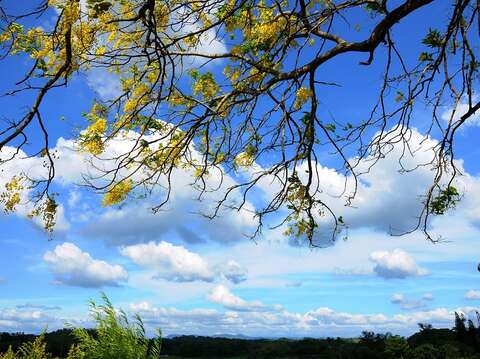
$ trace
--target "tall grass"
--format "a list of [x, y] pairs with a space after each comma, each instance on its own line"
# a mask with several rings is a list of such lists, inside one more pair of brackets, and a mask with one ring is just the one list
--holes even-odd
[[[102, 304], [97, 304], [94, 300], [90, 301], [90, 312], [96, 324], [95, 331], [91, 331], [81, 328], [73, 328], [73, 334], [78, 342], [70, 350], [67, 359], [153, 359], [159, 357], [161, 348], [161, 334], [159, 330], [157, 337], [152, 340], [148, 339], [142, 319], [136, 314], [131, 322], [123, 310], [116, 310], [106, 295], [102, 293]], [[33, 341], [23, 344], [15, 353], [11, 348], [6, 352], [0, 355], [0, 359], [49, 359], [53, 357], [47, 353], [43, 333]]]

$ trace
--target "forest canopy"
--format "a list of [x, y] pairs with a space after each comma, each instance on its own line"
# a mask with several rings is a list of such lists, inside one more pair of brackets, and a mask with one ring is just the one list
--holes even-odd
[[[421, 229], [429, 240], [436, 240], [429, 234], [429, 219], [454, 207], [462, 195], [454, 183], [460, 174], [455, 154], [458, 132], [480, 107], [478, 100], [480, 13], [478, 0], [346, 0], [342, 1], [326, 0], [49, 0], [27, 2], [23, 10], [15, 9], [6, 1], [0, 4], [2, 61], [19, 56], [29, 64], [25, 74], [6, 95], [13, 98], [27, 92], [24, 115], [5, 119], [0, 126], [0, 167], [19, 158], [40, 157], [44, 159], [44, 174], [34, 177], [21, 171], [9, 180], [0, 198], [6, 212], [13, 212], [23, 200], [22, 190], [31, 189], [28, 200], [34, 204], [29, 216], [41, 218], [47, 231], [54, 228], [58, 202], [51, 184], [56, 175], [56, 153], [51, 151], [51, 133], [57, 124], [43, 117], [42, 106], [46, 98], [67, 87], [75, 76], [95, 69], [105, 71], [118, 79], [119, 85], [114, 96], [99, 96], [84, 114], [85, 124], [77, 132], [76, 149], [90, 156], [93, 172], [84, 178], [87, 186], [103, 194], [102, 206], [113, 206], [133, 198], [142, 199], [161, 187], [162, 196], [153, 209], [157, 212], [170, 200], [175, 180], [181, 171], [189, 173], [200, 198], [215, 195], [215, 205], [205, 215], [212, 218], [227, 210], [251, 210], [259, 222], [253, 237], [260, 233], [266, 217], [282, 211], [280, 224], [286, 225], [285, 233], [314, 245], [317, 233], [326, 234], [333, 240], [348, 226], [348, 218], [342, 218], [325, 198], [324, 179], [318, 168], [327, 154], [344, 183], [340, 191], [330, 197], [348, 207], [356, 196], [359, 180], [396, 146], [406, 155], [415, 153], [409, 142], [419, 108], [429, 113], [421, 120], [425, 136], [435, 138], [430, 143], [434, 156], [424, 166], [432, 170], [432, 179], [420, 200], [422, 205], [414, 227], [402, 229], [401, 234]], [[370, 100], [367, 118], [343, 120], [325, 117], [323, 98], [331, 91], [342, 94], [341, 84], [327, 76], [332, 65], [361, 70], [373, 67], [378, 75], [376, 96]], [[420, 11], [426, 11], [434, 6], [445, 6], [448, 10], [439, 24], [418, 24], [419, 52], [415, 53], [396, 43], [396, 28]], [[259, 183], [268, 183], [272, 192], [263, 207], [252, 209], [249, 203]], [[409, 172], [419, 168], [405, 168], [400, 157], [397, 170]], [[446, 120], [440, 118], [446, 107], [451, 109]], [[227, 174], [235, 177], [236, 181], [227, 180]]]

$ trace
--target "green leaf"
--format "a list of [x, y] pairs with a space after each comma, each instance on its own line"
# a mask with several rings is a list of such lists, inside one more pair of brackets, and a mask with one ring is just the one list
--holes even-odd
[[426, 52], [422, 52], [419, 57], [419, 61], [425, 62], [426, 61], [433, 61], [433, 57], [431, 53]]
[[331, 123], [332, 124], [328, 124], [324, 125], [324, 127], [327, 131], [334, 132], [336, 131], [336, 125]]
[[200, 74], [198, 70], [196, 69], [191, 69], [189, 72], [189, 74], [192, 78], [193, 80], [197, 80], [199, 78]]
[[437, 215], [442, 215], [448, 210], [454, 208], [460, 199], [460, 195], [458, 191], [455, 187], [451, 186], [447, 186], [446, 188], [440, 189], [438, 195], [431, 201], [430, 208], [430, 213]]
[[441, 34], [438, 30], [430, 28], [428, 33], [426, 36], [422, 41], [423, 44], [431, 48], [437, 48], [441, 46], [443, 41], [443, 38]]
[[384, 9], [381, 4], [380, 2], [376, 1], [374, 2], [370, 2], [364, 7], [368, 10], [375, 13], [384, 13]]

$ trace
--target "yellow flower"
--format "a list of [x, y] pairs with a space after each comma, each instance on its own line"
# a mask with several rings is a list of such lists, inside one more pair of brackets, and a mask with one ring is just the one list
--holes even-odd
[[107, 128], [107, 123], [106, 119], [100, 118], [98, 118], [95, 122], [88, 127], [86, 131], [90, 134], [96, 134], [103, 135], [105, 132]]
[[102, 47], [98, 47], [95, 54], [97, 55], [95, 56], [101, 56], [105, 55], [106, 51], [107, 50], [105, 46], [100, 46]]
[[93, 138], [89, 138], [82, 141], [80, 145], [83, 150], [93, 155], [97, 156], [101, 154], [104, 150], [104, 144], [100, 137], [94, 137]]
[[13, 212], [15, 208], [20, 202], [21, 198], [20, 193], [24, 188], [23, 182], [25, 177], [19, 176], [13, 176], [10, 182], [6, 183], [5, 186], [6, 191], [0, 194], [0, 202], [4, 204], [4, 210], [6, 213]]
[[183, 40], [188, 47], [194, 47], [198, 45], [200, 39], [199, 36], [191, 35], [190, 35]]
[[133, 185], [133, 181], [130, 179], [126, 180], [123, 180], [111, 186], [105, 194], [102, 200], [102, 206], [111, 206], [119, 203], [125, 201], [132, 189]]
[[248, 167], [252, 165], [254, 161], [254, 158], [252, 154], [247, 152], [241, 152], [235, 157], [234, 161], [234, 165], [238, 167]]
[[299, 109], [307, 102], [312, 95], [312, 91], [311, 90], [304, 87], [301, 87], [296, 93], [296, 98], [294, 104], [294, 108], [298, 110]]
[[96, 115], [90, 112], [89, 116], [95, 120], [85, 131], [80, 137], [80, 148], [85, 151], [96, 156], [101, 154], [104, 150], [104, 143], [102, 137], [105, 133], [107, 129], [107, 122], [105, 118], [100, 118]]

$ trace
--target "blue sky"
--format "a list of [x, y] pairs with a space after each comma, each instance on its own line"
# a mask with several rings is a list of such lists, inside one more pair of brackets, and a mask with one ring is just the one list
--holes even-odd
[[[58, 151], [56, 188], [61, 204], [57, 228], [52, 236], [46, 235], [36, 223], [27, 219], [24, 211], [0, 218], [0, 331], [20, 331], [35, 332], [62, 327], [67, 323], [89, 325], [87, 301], [104, 291], [115, 304], [131, 312], [140, 312], [150, 329], [160, 327], [165, 334], [239, 334], [253, 336], [354, 336], [365, 330], [408, 334], [415, 330], [418, 322], [428, 322], [435, 326], [450, 327], [453, 323], [453, 311], [459, 310], [471, 315], [480, 305], [480, 275], [476, 269], [480, 256], [480, 170], [476, 145], [480, 130], [480, 115], [475, 115], [458, 136], [457, 156], [465, 171], [458, 184], [465, 197], [454, 211], [433, 221], [432, 230], [449, 240], [436, 244], [427, 242], [419, 232], [400, 237], [389, 237], [388, 228], [405, 228], [414, 221], [419, 205], [418, 199], [432, 175], [426, 167], [408, 174], [398, 174], [396, 164], [400, 149], [396, 149], [363, 179], [355, 209], [346, 209], [339, 203], [336, 207], [350, 222], [349, 237], [321, 250], [292, 246], [279, 229], [269, 230], [255, 243], [242, 235], [255, 227], [255, 220], [246, 212], [224, 214], [212, 222], [191, 213], [212, 205], [212, 199], [199, 204], [189, 184], [188, 173], [177, 172], [175, 195], [165, 211], [152, 216], [150, 209], [155, 203], [153, 199], [105, 209], [100, 207], [101, 197], [76, 185], [89, 169], [86, 156], [73, 151], [73, 139], [83, 121], [81, 113], [89, 109], [93, 98], [109, 96], [115, 91], [116, 79], [101, 71], [77, 75], [67, 89], [51, 91], [42, 108], [54, 140], [52, 146]], [[327, 88], [321, 98], [323, 115], [341, 119], [365, 116], [374, 100], [381, 76], [375, 67], [356, 66], [361, 56], [354, 55], [325, 70], [321, 80], [335, 80], [343, 85], [340, 89]], [[442, 19], [442, 5], [417, 13], [395, 33], [400, 47], [415, 58], [422, 33], [414, 32], [412, 24], [420, 24], [426, 29]], [[422, 132], [430, 119], [428, 110], [418, 108], [411, 142], [419, 151], [405, 160], [413, 165], [431, 156], [431, 152]], [[17, 58], [0, 64], [2, 91], [8, 90], [26, 69], [24, 59]], [[37, 173], [41, 164], [40, 158], [6, 165], [0, 181], [1, 187], [19, 167], [30, 173]], [[0, 99], [3, 117], [19, 115], [30, 96]], [[336, 189], [343, 180], [329, 169], [334, 165], [325, 152], [320, 167], [327, 188]], [[272, 189], [269, 183], [260, 183], [252, 208], [262, 203]], [[226, 180], [233, 181], [249, 173], [238, 173]], [[209, 44], [215, 48], [229, 45]]]

